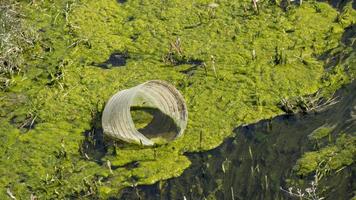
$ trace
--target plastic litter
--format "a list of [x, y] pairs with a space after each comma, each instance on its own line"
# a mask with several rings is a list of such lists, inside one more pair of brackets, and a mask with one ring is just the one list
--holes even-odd
[[[136, 143], [144, 145], [153, 145], [155, 138], [162, 138], [166, 141], [171, 141], [182, 135], [187, 125], [188, 113], [186, 105], [183, 97], [175, 87], [163, 81], [157, 80], [151, 80], [134, 87], [120, 91], [111, 97], [104, 109], [102, 117], [102, 125], [104, 134], [113, 138], [125, 141], [131, 143]], [[160, 112], [154, 112], [152, 121], [149, 123], [142, 129], [137, 130], [133, 121], [130, 110], [132, 107], [155, 108]]]

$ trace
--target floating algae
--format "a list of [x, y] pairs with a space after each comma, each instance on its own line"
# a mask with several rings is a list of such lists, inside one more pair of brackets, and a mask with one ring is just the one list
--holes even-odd
[[[273, 117], [283, 112], [277, 106], [281, 99], [309, 95], [324, 87], [337, 88], [354, 77], [355, 73], [349, 73], [355, 64], [350, 63], [349, 68], [340, 66], [325, 71], [323, 60], [318, 58], [338, 46], [342, 34], [353, 18], [349, 11], [340, 13], [327, 4], [318, 2], [305, 2], [299, 7], [293, 7], [286, 12], [267, 1], [259, 2], [259, 15], [249, 5], [249, 1], [219, 1], [219, 5], [213, 12], [206, 1], [173, 0], [169, 1], [130, 1], [120, 4], [115, 0], [54, 0], [50, 1], [34, 1], [30, 4], [20, 0], [25, 22], [38, 31], [40, 40], [34, 44], [34, 50], [25, 53], [26, 63], [20, 75], [12, 78], [10, 86], [6, 91], [0, 91], [0, 158], [0, 199], [8, 199], [7, 188], [17, 199], [28, 199], [33, 193], [38, 199], [103, 198], [116, 195], [122, 188], [133, 185], [149, 184], [181, 175], [190, 164], [185, 152], [204, 151], [216, 147], [231, 134], [234, 127]], [[184, 135], [167, 144], [153, 147], [129, 146], [105, 146], [99, 157], [96, 152], [87, 154], [81, 150], [87, 131], [94, 135], [101, 131], [95, 116], [103, 110], [104, 104], [115, 91], [133, 87], [151, 79], [165, 80], [178, 88], [186, 101], [189, 112], [189, 121]], [[179, 65], [166, 64], [163, 59], [169, 52], [169, 44], [179, 36], [183, 53], [187, 60]], [[34, 124], [27, 131], [17, 129], [23, 124], [34, 119]], [[129, 59], [116, 55], [114, 60], [109, 55], [129, 51]], [[204, 62], [206, 66], [189, 69], [200, 63], [190, 63], [192, 59]], [[108, 69], [101, 69], [96, 63], [104, 63]], [[136, 163], [133, 168], [123, 167], [130, 163]], [[90, 138], [95, 145], [96, 137]]]

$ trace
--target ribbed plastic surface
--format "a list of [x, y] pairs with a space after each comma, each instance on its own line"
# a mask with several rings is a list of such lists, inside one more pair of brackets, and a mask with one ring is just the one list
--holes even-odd
[[[188, 113], [184, 99], [177, 89], [176, 89], [171, 85], [166, 82], [158, 80], [152, 80], [139, 85], [132, 88], [120, 91], [111, 97], [104, 109], [102, 117], [102, 126], [105, 134], [111, 137], [132, 143], [139, 143], [145, 145], [153, 145], [154, 142], [137, 130], [131, 116], [130, 109], [133, 106], [142, 106], [156, 108], [160, 110], [162, 114], [154, 117], [152, 121], [147, 127], [150, 131], [150, 138], [154, 138], [156, 128], [157, 132], [157, 136], [164, 136], [162, 130], [167, 128], [171, 130], [168, 123], [172, 120], [176, 127], [173, 136], [166, 137], [170, 140], [174, 139], [182, 135], [187, 125]], [[166, 117], [172, 118], [169, 121]]]

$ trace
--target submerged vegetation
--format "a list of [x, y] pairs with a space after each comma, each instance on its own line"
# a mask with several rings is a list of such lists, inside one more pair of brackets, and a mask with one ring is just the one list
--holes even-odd
[[[274, 3], [266, 1], [258, 3], [258, 13], [250, 1], [220, 1], [213, 4], [204, 0], [192, 2], [187, 0], [159, 1], [71, 0], [54, 0], [50, 1], [8, 1], [12, 4], [0, 4], [0, 19], [3, 27], [0, 31], [0, 109], [0, 200], [13, 196], [21, 200], [34, 196], [39, 199], [102, 198], [116, 195], [124, 187], [148, 184], [180, 175], [191, 163], [183, 153], [208, 150], [216, 147], [231, 134], [234, 127], [272, 117], [284, 112], [279, 108], [281, 99], [296, 99], [320, 92], [322, 97], [330, 98], [336, 89], [354, 79], [356, 74], [355, 63], [354, 39], [344, 41], [343, 37], [350, 29], [354, 30], [355, 12], [350, 2], [340, 12], [326, 3], [310, 1], [297, 6], [291, 4], [286, 11]], [[134, 86], [151, 79], [160, 79], [170, 82], [180, 90], [186, 100], [189, 112], [189, 121], [185, 135], [172, 143], [149, 148], [108, 141], [100, 134], [100, 117], [105, 103], [116, 91]], [[341, 153], [338, 149], [343, 143], [342, 137], [339, 142], [303, 156], [298, 164], [303, 175], [315, 170], [315, 166], [303, 166], [303, 160], [318, 153], [326, 156], [316, 157], [316, 163], [329, 155], [329, 148]], [[346, 160], [341, 166], [349, 164], [351, 160]]]
[[318, 177], [322, 178], [328, 174], [332, 170], [337, 171], [342, 169], [344, 167], [352, 164], [355, 162], [356, 148], [356, 137], [342, 134], [336, 140], [335, 144], [331, 144], [318, 150], [305, 153], [301, 159], [297, 163], [296, 169], [299, 175], [308, 175], [313, 172], [318, 174]]

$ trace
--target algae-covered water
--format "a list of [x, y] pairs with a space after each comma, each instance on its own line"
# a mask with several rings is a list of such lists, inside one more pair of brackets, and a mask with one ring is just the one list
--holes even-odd
[[[333, 93], [339, 88], [353, 80], [356, 76], [355, 43], [355, 28], [356, 14], [351, 1], [343, 1], [342, 5], [334, 7], [326, 2], [306, 1], [301, 4], [285, 4], [279, 1], [259, 1], [257, 10], [250, 1], [243, 1], [133, 0], [122, 1], [110, 0], [76, 0], [20, 1], [6, 0], [1, 6], [0, 96], [0, 199], [100, 199], [119, 198], [123, 188], [151, 184], [182, 175], [193, 163], [186, 155], [195, 152], [203, 152], [217, 147], [228, 137], [232, 135], [235, 127], [252, 124], [263, 119], [270, 119], [286, 112], [319, 112], [324, 102], [333, 99]], [[183, 95], [187, 104], [189, 115], [188, 126], [183, 136], [171, 143], [149, 147], [143, 147], [111, 140], [103, 136], [101, 128], [101, 113], [108, 99], [119, 90], [126, 89], [152, 79], [164, 80], [175, 86]], [[334, 158], [332, 153], [324, 147], [332, 144], [321, 141], [311, 150], [313, 154], [298, 154], [290, 164], [300, 167], [295, 172], [301, 180], [291, 177], [289, 182], [280, 181], [282, 187], [287, 187], [310, 179], [325, 156]], [[355, 161], [354, 156], [346, 162], [340, 162], [328, 171], [332, 172], [349, 170]], [[21, 22], [20, 26], [12, 26], [8, 16], [16, 18]], [[14, 49], [19, 53], [9, 59], [5, 56]], [[354, 141], [355, 135], [348, 132], [346, 141]], [[246, 187], [255, 188], [255, 179], [251, 179]], [[353, 143], [342, 147], [347, 149], [356, 147]], [[315, 157], [312, 165], [306, 160]], [[241, 157], [247, 153], [240, 152]], [[13, 5], [7, 8], [6, 3]]]
[[[236, 128], [232, 137], [225, 140], [219, 147], [205, 152], [193, 153], [188, 154], [192, 164], [180, 177], [162, 181], [151, 186], [143, 186], [127, 188], [122, 193], [121, 199], [250, 199], [293, 199], [293, 195], [289, 195], [283, 188], [288, 191], [288, 187], [295, 185], [294, 181], [302, 183], [300, 188], [306, 195], [305, 188], [310, 187], [311, 181], [315, 181], [315, 177], [304, 178], [314, 170], [319, 170], [317, 176], [318, 182], [316, 193], [319, 198], [334, 199], [352, 199], [356, 188], [354, 184], [356, 166], [351, 160], [355, 158], [356, 148], [355, 132], [356, 128], [356, 82], [354, 82], [336, 93], [340, 98], [338, 103], [321, 112], [309, 114], [283, 115], [267, 120], [263, 120], [257, 123]], [[313, 166], [320, 158], [315, 157], [320, 151], [327, 154], [319, 157], [327, 158], [325, 165]], [[315, 136], [320, 134], [321, 130], [326, 130], [326, 134], [316, 140]], [[333, 169], [337, 169], [346, 164], [351, 166], [334, 171], [327, 171]], [[307, 166], [302, 165], [307, 162]], [[298, 188], [294, 188], [295, 193]], [[330, 156], [332, 151], [334, 155]]]

